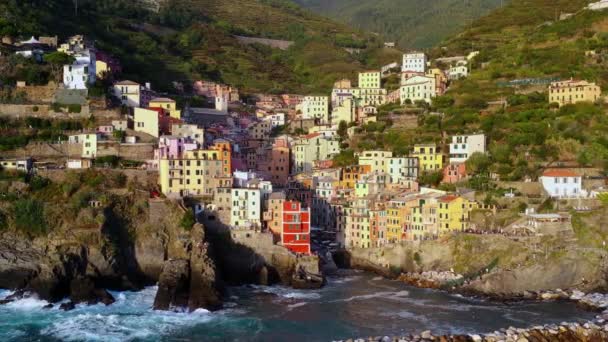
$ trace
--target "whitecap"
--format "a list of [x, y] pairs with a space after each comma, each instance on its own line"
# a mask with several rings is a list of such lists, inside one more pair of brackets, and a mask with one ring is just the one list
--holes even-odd
[[299, 302], [301, 303], [297, 303], [286, 306], [290, 309], [294, 309], [300, 307], [301, 307], [308, 304], [309, 303], [303, 302]]
[[37, 296], [34, 295], [20, 299], [8, 303], [4, 306], [11, 309], [25, 311], [38, 310], [49, 304], [49, 302], [44, 300], [39, 299]]
[[330, 302], [349, 302], [357, 300], [367, 300], [377, 298], [396, 299], [409, 296], [409, 291], [405, 290], [394, 292], [385, 292], [387, 291], [373, 293], [364, 295], [359, 295], [346, 298], [342, 299], [338, 299]]

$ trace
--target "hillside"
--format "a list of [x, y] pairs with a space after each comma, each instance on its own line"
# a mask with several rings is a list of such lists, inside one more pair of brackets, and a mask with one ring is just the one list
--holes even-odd
[[[123, 0], [105, 1], [81, 0], [77, 2], [66, 0], [32, 1], [12, 1], [0, 3], [0, 35], [27, 37], [34, 35], [57, 35], [61, 38], [81, 33], [95, 39], [98, 48], [116, 55], [123, 62], [124, 77], [140, 81], [151, 81], [156, 88], [165, 88], [174, 80], [190, 80], [204, 78], [230, 83], [248, 92], [301, 92], [305, 93], [327, 91], [335, 79], [353, 75], [356, 71], [372, 66], [360, 55], [351, 55], [343, 48], [359, 48], [373, 52], [380, 43], [372, 36], [358, 32], [302, 9], [284, 0], [172, 0], [162, 1], [158, 12], [150, 11], [139, 3]], [[295, 42], [290, 49], [283, 51], [258, 44], [243, 46], [233, 35], [291, 40]], [[74, 13], [65, 17], [63, 13]]]
[[[403, 127], [403, 113], [416, 113], [415, 109], [388, 105], [381, 109], [379, 124], [367, 125], [352, 143], [355, 150], [375, 148], [388, 148], [399, 154], [407, 154], [415, 143], [430, 142], [446, 143], [449, 135], [484, 131], [489, 139], [489, 157], [471, 161], [470, 170], [478, 175], [465, 185], [479, 189], [486, 189], [489, 174], [495, 174], [502, 180], [522, 180], [529, 177], [535, 180], [546, 166], [573, 165], [597, 168], [600, 172], [608, 173], [608, 140], [605, 133], [608, 129], [607, 107], [605, 103], [583, 103], [560, 107], [549, 103], [547, 93], [548, 82], [552, 79], [581, 79], [599, 83], [605, 96], [608, 85], [608, 36], [605, 31], [608, 26], [608, 11], [593, 11], [583, 10], [589, 1], [513, 0], [510, 4], [476, 21], [471, 28], [443, 43], [431, 51], [431, 58], [460, 55], [476, 50], [481, 52], [472, 62], [472, 73], [467, 79], [453, 82], [445, 95], [437, 98], [425, 114], [416, 116], [418, 127]], [[508, 82], [536, 78], [541, 84], [515, 85]], [[555, 21], [556, 13], [577, 13], [569, 18]], [[505, 101], [505, 108], [500, 101]]]
[[418, 0], [380, 0], [376, 1], [360, 0], [293, 0], [297, 3], [321, 15], [325, 15], [360, 29], [377, 33], [396, 42], [401, 49], [414, 48], [427, 48], [432, 47], [448, 37], [458, 32], [473, 20], [488, 13], [508, 1], [494, 0], [473, 0], [469, 1], [455, 0], [434, 0], [430, 1]]

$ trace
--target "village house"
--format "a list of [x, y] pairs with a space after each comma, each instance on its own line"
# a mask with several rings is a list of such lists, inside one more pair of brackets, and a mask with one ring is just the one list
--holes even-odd
[[311, 241], [310, 237], [311, 227], [311, 213], [310, 208], [304, 208], [300, 202], [296, 201], [283, 201], [282, 216], [281, 244], [294, 253], [311, 254]]
[[150, 108], [158, 108], [162, 109], [164, 113], [176, 119], [181, 119], [181, 110], [176, 108], [176, 103], [173, 99], [167, 98], [154, 98], [149, 101], [148, 106]]
[[129, 80], [126, 80], [115, 83], [113, 87], [113, 92], [114, 96], [118, 98], [124, 106], [131, 107], [139, 107], [141, 102], [140, 92], [141, 88], [140, 84]]
[[596, 102], [601, 96], [601, 88], [597, 85], [584, 80], [575, 80], [571, 79], [566, 81], [552, 82], [548, 88], [549, 94], [549, 103], [557, 103], [561, 106], [568, 104], [572, 104], [582, 102]]
[[0, 170], [15, 170], [24, 172], [28, 173], [32, 170], [33, 166], [33, 160], [30, 158], [23, 158], [19, 159], [0, 159]]
[[231, 190], [231, 202], [232, 204], [230, 220], [230, 226], [235, 227], [248, 228], [250, 229], [261, 228], [261, 194], [259, 189], [253, 188], [235, 188]]
[[444, 167], [443, 172], [443, 176], [442, 183], [452, 184], [457, 183], [463, 180], [467, 177], [466, 171], [466, 167], [465, 163], [449, 163]]
[[401, 104], [411, 103], [415, 103], [417, 101], [424, 101], [431, 104], [433, 98], [437, 95], [436, 88], [437, 90], [435, 77], [417, 75], [409, 78], [403, 81], [400, 88]]
[[546, 170], [539, 179], [543, 187], [543, 188], [550, 197], [559, 198], [577, 198], [586, 196], [586, 192], [582, 188], [582, 177], [578, 174], [570, 170], [560, 169], [553, 169], [551, 170]]
[[426, 72], [427, 64], [427, 58], [426, 54], [419, 52], [410, 52], [412, 53], [407, 53], [403, 55], [402, 72], [410, 71], [424, 73]]
[[439, 171], [443, 169], [444, 155], [440, 152], [439, 147], [435, 144], [417, 144], [414, 146], [414, 150], [411, 156], [419, 159], [419, 167], [420, 173], [431, 172]]
[[160, 134], [159, 125], [159, 116], [163, 115], [161, 109], [148, 109], [138, 107], [134, 108], [133, 123], [133, 128], [136, 132], [140, 132], [148, 134], [156, 138], [158, 138]]
[[305, 96], [302, 102], [299, 106], [298, 110], [300, 110], [303, 119], [317, 119], [324, 123], [329, 123], [329, 100], [327, 96]]
[[452, 136], [451, 142], [449, 146], [449, 159], [450, 163], [462, 163], [466, 162], [471, 155], [475, 153], [486, 153], [486, 138], [484, 134], [475, 134], [471, 135], [460, 135]]
[[317, 132], [297, 138], [293, 145], [294, 163], [294, 173], [311, 172], [313, 168], [315, 161], [332, 159], [336, 155], [340, 153], [339, 140], [332, 138], [327, 138]]
[[95, 133], [87, 133], [85, 134], [72, 135], [68, 137], [68, 142], [72, 144], [81, 144], [82, 148], [81, 157], [84, 158], [95, 158], [97, 155], [97, 142], [99, 138], [99, 134]]
[[183, 138], [191, 139], [198, 144], [198, 147], [203, 147], [205, 140], [205, 132], [204, 128], [202, 128], [194, 124], [186, 124], [180, 123], [178, 124], [173, 124], [171, 129], [172, 135]]

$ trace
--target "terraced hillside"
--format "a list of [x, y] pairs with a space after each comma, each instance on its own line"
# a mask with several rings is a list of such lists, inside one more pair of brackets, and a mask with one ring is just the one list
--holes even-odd
[[[230, 83], [250, 92], [266, 91], [279, 92], [314, 92], [327, 91], [335, 79], [352, 75], [357, 71], [370, 66], [364, 57], [374, 52], [380, 44], [376, 37], [353, 30], [343, 25], [313, 14], [287, 1], [281, 0], [170, 0], [161, 2], [157, 11], [150, 11], [139, 3], [123, 0], [104, 1], [82, 0], [76, 2], [68, 0], [28, 1], [9, 1], [0, 3], [0, 34], [23, 37], [58, 34], [60, 38], [81, 33], [95, 39], [98, 47], [119, 57], [124, 65], [125, 77], [140, 81], [151, 81], [156, 88], [168, 87], [172, 81], [206, 78]], [[296, 43], [289, 49], [283, 51], [258, 44], [243, 46], [235, 39], [234, 35], [292, 40]], [[359, 48], [363, 53], [351, 55], [344, 48]], [[64, 13], [75, 13], [68, 17]]]

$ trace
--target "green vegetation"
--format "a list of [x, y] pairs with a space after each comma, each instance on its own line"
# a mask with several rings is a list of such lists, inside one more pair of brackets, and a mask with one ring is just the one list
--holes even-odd
[[[190, 81], [203, 78], [227, 83], [238, 87], [247, 92], [295, 92], [310, 93], [329, 90], [335, 79], [354, 76], [356, 72], [372, 66], [363, 55], [351, 55], [343, 48], [357, 48], [372, 52], [382, 44], [375, 36], [358, 32], [302, 9], [287, 0], [230, 1], [226, 0], [172, 0], [165, 2], [158, 13], [149, 11], [138, 2], [124, 0], [102, 1], [77, 1], [51, 0], [42, 2], [22, 1], [8, 1], [0, 4], [0, 35], [27, 37], [34, 35], [58, 35], [60, 39], [76, 34], [83, 34], [95, 41], [96, 47], [119, 58], [123, 66], [124, 78], [142, 82], [151, 81], [157, 89], [171, 91], [172, 81], [183, 81], [187, 87]], [[43, 84], [54, 77], [53, 69], [66, 57], [53, 53], [44, 64], [32, 63], [24, 68], [18, 67], [22, 62], [17, 63], [14, 72], [4, 74], [9, 84], [18, 79], [24, 79], [33, 84]], [[242, 45], [234, 35], [288, 40], [296, 42], [285, 51], [258, 44]], [[378, 61], [379, 55], [370, 53], [370, 60]], [[79, 14], [66, 16], [59, 13], [75, 13], [76, 9]]]
[[180, 227], [187, 231], [190, 231], [193, 227], [196, 222], [193, 212], [190, 210], [186, 210], [186, 211], [183, 215], [180, 221]]
[[47, 232], [47, 225], [44, 212], [44, 205], [42, 202], [32, 199], [20, 199], [14, 203], [13, 208], [14, 222], [17, 229], [35, 235], [40, 235]]
[[297, 3], [322, 15], [327, 15], [357, 28], [381, 34], [388, 40], [396, 41], [400, 48], [426, 48], [434, 46], [446, 38], [456, 33], [470, 23], [470, 19], [476, 19], [501, 5], [501, 0], [476, 0], [463, 2], [459, 0], [426, 1], [422, 0], [378, 0], [374, 1], [364, 0], [293, 0]]
[[31, 117], [24, 119], [10, 119], [0, 117], [0, 151], [7, 151], [22, 147], [33, 141], [55, 142], [59, 140], [65, 141], [67, 138], [66, 133], [70, 131], [77, 131], [89, 126], [91, 123], [87, 120], [54, 120]]

